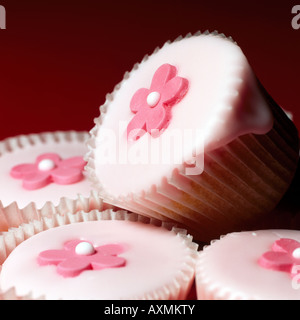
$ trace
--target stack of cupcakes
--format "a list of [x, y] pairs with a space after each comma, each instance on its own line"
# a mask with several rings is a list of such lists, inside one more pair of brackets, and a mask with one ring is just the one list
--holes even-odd
[[[299, 142], [297, 129], [287, 115], [274, 101], [258, 81], [241, 49], [232, 39], [217, 33], [199, 33], [166, 43], [133, 67], [107, 98], [90, 134], [72, 132], [24, 136], [6, 140], [1, 144], [0, 173], [7, 188], [1, 199], [0, 226], [2, 231], [0, 257], [3, 265], [0, 277], [0, 286], [4, 297], [60, 299], [186, 299], [196, 276], [197, 295], [198, 299], [279, 299], [283, 294], [292, 299], [300, 299], [297, 268], [300, 244], [299, 234], [293, 230], [251, 231], [260, 226], [270, 229], [273, 224], [278, 228], [296, 225], [297, 217], [284, 213], [289, 188], [295, 185], [295, 177], [299, 156]], [[259, 273], [260, 287], [254, 285], [251, 277], [245, 276], [248, 271], [254, 276]], [[199, 255], [196, 242], [206, 245]], [[277, 284], [284, 289], [281, 294], [273, 291]], [[76, 289], [83, 288], [79, 294]]]

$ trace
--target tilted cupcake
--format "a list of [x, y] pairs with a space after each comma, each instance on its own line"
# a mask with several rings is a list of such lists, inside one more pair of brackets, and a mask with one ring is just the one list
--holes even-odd
[[106, 201], [135, 212], [168, 221], [176, 221], [189, 230], [196, 239], [206, 241], [224, 233], [249, 227], [252, 221], [271, 211], [280, 200], [290, 184], [296, 168], [298, 157], [298, 136], [296, 128], [280, 107], [275, 103], [258, 82], [243, 52], [232, 39], [218, 34], [198, 33], [166, 44], [135, 66], [131, 72], [125, 74], [124, 79], [107, 98], [106, 102], [100, 109], [101, 113], [91, 133], [87, 170], [95, 186]]
[[84, 170], [86, 163], [83, 156], [87, 153], [86, 141], [89, 136], [88, 132], [64, 131], [35, 134], [23, 135], [6, 139], [0, 143], [0, 230], [3, 231], [34, 218], [36, 219], [50, 210], [54, 210], [59, 205], [61, 212], [94, 209], [102, 209], [98, 194], [93, 190]]
[[[186, 299], [194, 280], [196, 258], [198, 257], [197, 246], [185, 230], [175, 228], [169, 225], [130, 213], [107, 210], [103, 212], [93, 211], [87, 213], [79, 212], [70, 216], [72, 220], [76, 215], [78, 223], [70, 223], [66, 220], [65, 224], [56, 227], [56, 218], [61, 222], [62, 216], [58, 215], [52, 219], [54, 226], [42, 230], [49, 222], [40, 224], [41, 229], [26, 240], [17, 245], [20, 234], [24, 230], [24, 238], [30, 228], [30, 224], [22, 226], [3, 235], [5, 246], [0, 247], [1, 257], [7, 249], [10, 253], [3, 263], [0, 278], [0, 287], [2, 292], [14, 292], [16, 297], [29, 297], [33, 299], [41, 298], [51, 300], [91, 300], [148, 299], [152, 300], [161, 299]], [[13, 243], [13, 238], [16, 243], [15, 248], [8, 248], [7, 243]]]
[[225, 236], [218, 240], [214, 241], [201, 252], [197, 263], [196, 272], [196, 286], [198, 299], [211, 300], [300, 300], [300, 231], [294, 230], [268, 229], [270, 230], [264, 230], [232, 233]]

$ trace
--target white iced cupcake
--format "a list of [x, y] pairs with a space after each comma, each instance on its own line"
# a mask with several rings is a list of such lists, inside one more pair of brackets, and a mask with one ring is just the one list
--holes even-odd
[[0, 200], [0, 231], [6, 230], [10, 227], [15, 227], [24, 222], [40, 217], [46, 212], [59, 210], [62, 214], [67, 211], [75, 212], [81, 210], [103, 209], [102, 202], [99, 198], [97, 192], [93, 189], [84, 169], [86, 164], [84, 157], [87, 151], [86, 141], [89, 137], [88, 132], [64, 131], [35, 134], [23, 135], [6, 139], [0, 143], [0, 187], [1, 191]]
[[270, 229], [264, 230], [231, 233], [222, 237], [218, 240], [214, 241], [203, 249], [199, 256], [196, 269], [196, 282], [197, 296], [199, 300], [300, 300], [300, 230]]
[[3, 292], [13, 292], [18, 297], [40, 298], [54, 300], [63, 299], [70, 300], [80, 300], [103, 299], [107, 300], [132, 299], [186, 299], [194, 281], [195, 265], [198, 254], [196, 245], [186, 231], [166, 224], [130, 213], [108, 210], [104, 212], [92, 211], [88, 213], [82, 212], [65, 216], [58, 215], [28, 224], [23, 225], [16, 229], [12, 229], [0, 237], [0, 253], [3, 263], [0, 278], [0, 287]]
[[208, 241], [222, 234], [247, 228], [255, 220], [272, 211], [287, 190], [296, 169], [298, 158], [298, 133], [292, 122], [259, 84], [241, 48], [231, 39], [217, 33], [196, 33], [164, 44], [125, 75], [123, 80], [107, 98], [106, 102], [100, 109], [101, 113], [92, 132], [87, 170], [100, 194], [106, 201], [128, 210], [167, 221], [176, 221], [186, 228], [198, 240]]

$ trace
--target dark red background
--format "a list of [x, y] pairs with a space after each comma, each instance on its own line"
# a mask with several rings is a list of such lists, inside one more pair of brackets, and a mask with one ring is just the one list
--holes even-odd
[[292, 15], [292, 7], [300, 2], [284, 0], [276, 1], [234, 1], [172, 0], [150, 1], [140, 0], [108, 1], [20, 0], [0, 0], [0, 4], [5, 6], [7, 14], [7, 30], [0, 30], [0, 139], [18, 134], [58, 130], [90, 130], [93, 126], [93, 119], [99, 115], [99, 106], [104, 102], [106, 93], [111, 92], [114, 86], [122, 79], [124, 72], [131, 69], [134, 63], [140, 61], [144, 55], [153, 51], [156, 46], [160, 46], [166, 41], [191, 32], [210, 30], [217, 30], [233, 37], [242, 48], [258, 77], [275, 100], [286, 109], [293, 112], [297, 126], [300, 127], [299, 97], [300, 93], [300, 30], [294, 30], [291, 25]]

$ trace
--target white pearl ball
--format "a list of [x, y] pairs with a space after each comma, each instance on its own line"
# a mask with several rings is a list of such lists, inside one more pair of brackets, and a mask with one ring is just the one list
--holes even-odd
[[298, 248], [294, 250], [292, 254], [294, 258], [299, 259], [300, 259], [300, 248]]
[[79, 255], [90, 255], [96, 252], [92, 244], [88, 242], [80, 242], [75, 248], [75, 253]]
[[160, 94], [161, 93], [153, 91], [155, 92], [151, 92], [147, 97], [147, 104], [151, 107], [152, 107], [156, 106], [160, 99]]
[[55, 168], [55, 162], [53, 160], [49, 159], [43, 159], [43, 160], [39, 162], [38, 167], [39, 170], [43, 171], [47, 171], [51, 170]]

